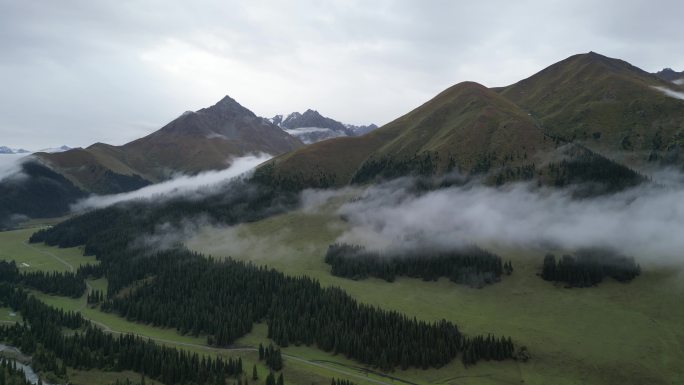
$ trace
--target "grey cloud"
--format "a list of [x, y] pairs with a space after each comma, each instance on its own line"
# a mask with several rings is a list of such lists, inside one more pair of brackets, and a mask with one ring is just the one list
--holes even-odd
[[684, 100], [684, 92], [675, 91], [668, 88], [662, 87], [654, 87], [666, 95], [675, 98]]
[[23, 154], [0, 154], [0, 182], [4, 179], [9, 177], [16, 178], [21, 177], [26, 175], [21, 172], [21, 164], [30, 158]]
[[182, 175], [167, 181], [151, 185], [131, 192], [100, 196], [92, 196], [75, 203], [71, 209], [78, 211], [104, 207], [127, 201], [153, 200], [156, 202], [166, 199], [181, 197], [198, 198], [214, 192], [214, 188], [228, 183], [235, 178], [244, 175], [252, 170], [258, 165], [270, 159], [270, 155], [261, 154], [233, 159], [229, 168], [222, 170], [205, 172], [190, 176]]
[[411, 249], [427, 247], [456, 247], [474, 243], [486, 247], [560, 248], [570, 250], [586, 247], [604, 247], [618, 250], [627, 255], [633, 255], [643, 263], [684, 266], [684, 239], [680, 236], [684, 229], [684, 185], [681, 173], [661, 172], [653, 177], [659, 182], [613, 195], [581, 200], [573, 199], [569, 191], [540, 189], [524, 184], [495, 188], [474, 184], [434, 191], [419, 195], [412, 192], [405, 180], [369, 188], [357, 199], [341, 207], [339, 213], [347, 219], [350, 227], [337, 241], [364, 245], [376, 249]]
[[151, 132], [184, 111], [210, 105], [227, 93], [262, 116], [310, 108], [323, 110], [336, 119], [355, 124], [386, 123], [418, 105], [450, 85], [468, 79], [493, 87], [512, 83], [574, 53], [592, 50], [623, 59], [652, 72], [666, 66], [684, 69], [680, 15], [684, 13], [684, 3], [676, 1], [651, 2], [641, 1], [539, 1], [470, 3], [447, 1], [253, 1], [247, 2], [206, 0], [191, 2], [147, 0], [141, 1], [0, 1], [0, 83], [0, 135], [5, 145], [38, 148], [64, 144], [80, 147], [99, 140], [119, 144]]

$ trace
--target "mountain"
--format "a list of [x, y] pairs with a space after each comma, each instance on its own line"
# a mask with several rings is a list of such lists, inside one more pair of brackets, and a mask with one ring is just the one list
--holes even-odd
[[20, 170], [0, 182], [0, 222], [7, 226], [10, 218], [60, 216], [69, 212], [69, 205], [90, 193], [99, 194], [110, 194], [131, 191], [170, 178], [179, 173], [193, 173], [226, 168], [231, 158], [256, 153], [282, 154], [302, 146], [302, 142], [266, 120], [257, 116], [231, 98], [227, 96], [213, 106], [193, 112], [186, 112], [157, 131], [147, 136], [120, 146], [96, 143], [86, 148], [69, 149], [67, 146], [35, 153], [30, 161], [22, 163]]
[[46, 167], [36, 160], [30, 160], [22, 163], [18, 172], [11, 176], [3, 179], [0, 183], [0, 229], [10, 228], [17, 222], [30, 217], [34, 218], [57, 217], [63, 215], [69, 211], [70, 204], [77, 200], [86, 196], [86, 194], [63, 176]]
[[62, 146], [51, 148], [47, 148], [39, 150], [38, 152], [54, 153], [67, 151], [72, 149], [72, 148], [65, 145], [62, 145]]
[[[510, 86], [489, 89], [476, 83], [466, 82], [455, 85], [421, 106], [390, 123], [362, 137], [344, 137], [313, 144], [281, 156], [259, 169], [257, 176], [293, 186], [311, 186], [342, 185], [353, 182], [363, 182], [376, 177], [394, 177], [403, 175], [441, 173], [454, 169], [466, 174], [488, 173], [499, 183], [506, 180], [539, 177], [548, 183], [560, 184], [567, 175], [557, 172], [558, 168], [543, 169], [559, 156], [557, 147], [572, 144], [573, 149], [559, 154], [582, 160], [582, 171], [594, 164], [608, 162], [616, 167], [639, 168], [654, 164], [683, 162], [678, 156], [684, 137], [684, 100], [667, 96], [663, 90], [676, 86], [625, 62], [591, 52], [572, 56]], [[620, 185], [629, 185], [631, 181], [619, 181]], [[619, 172], [631, 178], [636, 174]]]
[[114, 146], [102, 143], [96, 143], [84, 149], [79, 148], [57, 153], [40, 153], [36, 154], [43, 162], [85, 191], [101, 194], [129, 191], [153, 183], [167, 179], [178, 173], [194, 173], [227, 167], [230, 158], [260, 152], [276, 155], [298, 148], [302, 145], [300, 141], [264, 119], [257, 116], [230, 97], [226, 96], [213, 106], [196, 111], [184, 113], [154, 133], [121, 146]]
[[24, 149], [14, 149], [4, 146], [0, 146], [0, 155], [3, 154], [21, 154], [28, 153], [30, 152]]
[[680, 85], [684, 84], [684, 71], [677, 72], [670, 68], [664, 68], [664, 69], [654, 74], [655, 75], [660, 78], [667, 81], [673, 82]]
[[259, 172], [272, 172], [271, 177], [279, 179], [299, 179], [313, 183], [324, 180], [335, 185], [341, 185], [378, 176], [397, 176], [424, 168], [439, 172], [456, 168], [466, 171], [476, 169], [495, 154], [506, 157], [506, 164], [519, 165], [532, 162], [532, 154], [552, 147], [551, 140], [547, 141], [533, 119], [513, 103], [496, 92], [474, 82], [464, 82], [451, 87], [416, 109], [386, 125], [360, 137], [343, 137], [316, 143], [278, 157]]
[[313, 143], [332, 138], [346, 136], [357, 136], [365, 134], [378, 127], [373, 124], [366, 126], [362, 126], [346, 125], [333, 119], [325, 117], [315, 110], [308, 109], [304, 113], [294, 112], [284, 117], [284, 115], [277, 115], [268, 120], [273, 124], [277, 125], [290, 134], [297, 137], [305, 143]]
[[634, 167], [644, 167], [650, 162], [679, 162], [680, 143], [684, 137], [684, 101], [666, 95], [662, 90], [671, 89], [673, 85], [624, 61], [610, 58], [591, 52], [587, 54], [575, 55], [555, 64], [524, 80], [498, 90], [500, 94], [513, 102], [529, 113], [550, 137], [565, 141], [579, 142], [598, 152], [610, 155]]

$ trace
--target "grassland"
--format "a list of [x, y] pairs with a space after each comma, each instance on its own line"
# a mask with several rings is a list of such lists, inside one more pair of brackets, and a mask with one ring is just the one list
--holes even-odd
[[[643, 275], [627, 285], [609, 280], [597, 288], [581, 289], [565, 289], [542, 280], [536, 275], [545, 250], [494, 250], [513, 262], [516, 271], [500, 283], [478, 290], [455, 284], [443, 279], [437, 282], [400, 278], [393, 283], [373, 279], [354, 281], [331, 276], [323, 258], [326, 247], [343, 231], [345, 224], [332, 214], [332, 207], [317, 213], [295, 212], [232, 228], [207, 228], [186, 243], [193, 249], [217, 256], [228, 255], [265, 264], [292, 275], [305, 274], [318, 279], [325, 285], [341, 287], [362, 302], [397, 310], [424, 320], [448, 319], [457, 323], [466, 334], [492, 333], [512, 336], [518, 345], [527, 345], [534, 358], [529, 362], [482, 363], [467, 369], [456, 362], [442, 369], [398, 371], [395, 376], [422, 384], [676, 384], [684, 383], [684, 292], [681, 273], [645, 265]], [[308, 348], [293, 348], [301, 356], [324, 360], [327, 354]]]
[[[45, 303], [62, 309], [78, 311], [97, 325], [110, 333], [131, 333], [155, 340], [159, 343], [206, 355], [242, 358], [246, 373], [250, 379], [252, 367], [256, 365], [261, 381], [268, 375], [268, 368], [258, 361], [255, 348], [260, 343], [267, 345], [269, 341], [266, 334], [266, 327], [263, 323], [255, 325], [253, 332], [243, 337], [230, 349], [217, 349], [206, 345], [206, 336], [179, 335], [175, 329], [164, 329], [129, 321], [114, 314], [102, 312], [98, 308], [86, 305], [86, 295], [76, 299], [45, 294], [34, 290], [34, 295]], [[358, 384], [388, 384], [386, 377], [366, 373], [352, 368], [358, 366], [352, 361], [339, 357], [329, 357], [312, 348], [293, 348], [286, 350], [284, 374], [287, 384], [305, 384], [328, 385], [332, 377], [349, 379]], [[26, 241], [35, 229], [26, 229], [0, 233], [0, 258], [29, 264], [29, 268], [47, 271], [64, 271], [83, 263], [96, 263], [95, 257], [83, 257], [81, 248], [60, 249], [41, 245], [27, 245]], [[120, 379], [130, 378], [136, 380], [140, 378], [138, 374], [130, 372], [117, 373], [94, 370], [88, 371], [77, 371], [69, 370], [70, 381], [75, 385], [105, 385]], [[19, 315], [12, 316], [11, 309], [0, 307], [0, 322], [15, 322], [21, 319]], [[90, 289], [106, 290], [107, 284], [105, 279], [87, 280]], [[314, 362], [322, 357], [331, 362]]]
[[20, 270], [68, 271], [76, 268], [82, 264], [91, 263], [98, 263], [94, 257], [86, 257], [82, 255], [82, 248], [67, 248], [63, 249], [51, 247], [40, 244], [30, 244], [27, 242], [30, 235], [37, 230], [28, 228], [19, 230], [0, 232], [0, 258], [4, 260], [15, 260]]
[[[457, 323], [465, 333], [493, 333], [513, 336], [517, 344], [528, 346], [533, 356], [530, 362], [481, 363], [466, 369], [457, 360], [442, 369], [397, 371], [389, 374], [399, 379], [393, 380], [370, 374], [366, 382], [362, 379], [366, 374], [359, 364], [340, 356], [334, 356], [311, 347], [293, 346], [284, 349], [286, 363], [285, 376], [289, 384], [328, 384], [331, 377], [348, 378], [360, 384], [409, 382], [419, 384], [684, 384], [684, 326], [680, 321], [684, 316], [684, 286], [680, 273], [644, 266], [644, 274], [628, 285], [609, 281], [595, 289], [565, 289], [541, 280], [536, 275], [544, 250], [494, 250], [514, 262], [515, 272], [500, 283], [478, 290], [454, 284], [446, 280], [431, 282], [402, 278], [391, 284], [375, 279], [353, 281], [331, 276], [322, 258], [325, 249], [346, 227], [333, 213], [338, 201], [316, 212], [299, 211], [232, 228], [206, 228], [186, 243], [191, 248], [215, 255], [227, 255], [269, 265], [291, 275], [305, 274], [318, 279], [325, 285], [340, 286], [360, 301], [400, 311], [424, 320], [448, 319]], [[204, 336], [181, 336], [172, 329], [162, 329], [140, 324], [85, 306], [85, 298], [73, 299], [36, 293], [44, 302], [66, 309], [79, 310], [86, 316], [112, 332], [130, 332], [155, 339], [159, 342], [206, 354], [243, 357], [248, 372], [256, 361], [256, 355], [249, 347], [268, 342], [265, 324], [256, 324], [252, 332], [236, 342], [236, 350], [219, 350], [206, 346]], [[38, 246], [27, 251], [24, 258], [57, 255], [73, 263], [82, 263], [93, 259], [80, 256], [80, 249], [60, 249]], [[22, 250], [23, 242], [31, 231], [0, 233], [0, 251]], [[94, 383], [91, 378], [108, 378], [114, 374], [98, 377], [97, 372], [83, 372], [74, 376], [74, 384]], [[64, 264], [32, 261], [42, 268], [64, 268]], [[106, 280], [90, 281], [89, 286], [100, 289], [106, 288]], [[8, 309], [0, 309], [1, 320], [12, 321]], [[267, 372], [264, 366], [257, 364], [262, 379]]]

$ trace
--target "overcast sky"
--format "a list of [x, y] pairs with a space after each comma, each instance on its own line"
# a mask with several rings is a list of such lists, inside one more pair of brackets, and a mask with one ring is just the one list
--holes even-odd
[[97, 141], [121, 144], [154, 131], [183, 112], [209, 106], [228, 94], [261, 117], [313, 108], [330, 117], [352, 124], [385, 123], [412, 109], [452, 84], [469, 79], [490, 86], [508, 85], [572, 54], [593, 50], [609, 56], [622, 58], [650, 72], [667, 66], [684, 71], [684, 1], [471, 1], [350, 1], [197, 1], [140, 1], [0, 0], [0, 144], [33, 149], [58, 145], [85, 146]]

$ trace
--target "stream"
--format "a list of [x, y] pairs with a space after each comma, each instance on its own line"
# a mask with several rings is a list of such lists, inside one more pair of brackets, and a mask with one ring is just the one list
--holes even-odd
[[[14, 359], [6, 358], [11, 362], [16, 362], [17, 367], [23, 370], [26, 378], [30, 383], [34, 384], [38, 384], [39, 377], [34, 371], [31, 366], [22, 363]], [[15, 347], [2, 344], [0, 344], [0, 354], [6, 352], [16, 355], [24, 357], [20, 350]], [[44, 385], [53, 385], [44, 381], [43, 382]]]

